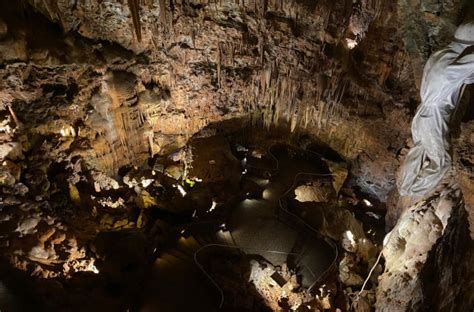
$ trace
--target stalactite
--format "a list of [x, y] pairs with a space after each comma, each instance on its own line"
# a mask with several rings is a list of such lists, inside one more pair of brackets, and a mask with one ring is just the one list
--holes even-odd
[[294, 115], [291, 117], [290, 130], [293, 133], [295, 131], [297, 123], [297, 117], [298, 116]]
[[167, 15], [166, 0], [159, 0], [159, 5], [160, 23], [162, 27], [163, 27], [166, 32], [167, 28]]
[[132, 17], [133, 24], [137, 38], [137, 39], [140, 43], [142, 38], [141, 33], [141, 25], [139, 7], [139, 0], [127, 0], [128, 2], [129, 9]]
[[219, 41], [217, 52], [218, 52], [217, 59], [217, 84], [220, 89], [221, 86], [221, 77], [222, 59], [222, 49], [221, 44]]
[[64, 27], [61, 18], [61, 13], [58, 7], [58, 5], [56, 1], [54, 1], [42, 0], [43, 6], [45, 7], [46, 11], [49, 16], [51, 20], [58, 20], [61, 24], [64, 29]]
[[[341, 103], [349, 85], [349, 79], [342, 79], [343, 74], [337, 64], [326, 59], [321, 51], [313, 52], [323, 58], [324, 62], [315, 62], [311, 59], [290, 67], [278, 68], [279, 61], [275, 60], [267, 64], [262, 64], [262, 69], [253, 77], [251, 91], [246, 101], [252, 112], [252, 124], [260, 123], [267, 128], [282, 122], [289, 125], [291, 131], [295, 131], [299, 128], [306, 128], [314, 125], [319, 129], [330, 123], [336, 122], [343, 115], [344, 109]], [[305, 77], [309, 72], [301, 72], [295, 68], [316, 68], [325, 73], [315, 77]], [[262, 50], [262, 41], [260, 38], [259, 43], [260, 58]]]

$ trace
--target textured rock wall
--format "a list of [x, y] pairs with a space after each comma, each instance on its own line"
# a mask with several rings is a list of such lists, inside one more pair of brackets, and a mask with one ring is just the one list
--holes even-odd
[[[455, 168], [456, 168], [457, 178], [464, 195], [464, 199], [466, 206], [470, 228], [471, 238], [474, 239], [474, 168], [474, 120], [472, 120], [461, 123], [461, 127], [459, 137], [456, 138], [455, 143], [455, 148], [454, 159], [456, 163]], [[472, 103], [468, 103], [471, 105], [472, 108]]]
[[[82, 141], [82, 156], [90, 166], [106, 171], [113, 171], [127, 163], [141, 163], [148, 156], [165, 153], [182, 146], [188, 138], [209, 124], [233, 118], [242, 118], [266, 126], [285, 123], [296, 132], [308, 132], [317, 135], [354, 163], [354, 171], [367, 191], [383, 198], [394, 183], [395, 153], [404, 146], [411, 102], [415, 96], [409, 62], [397, 32], [396, 6], [389, 1], [320, 1], [316, 3], [300, 1], [222, 1], [215, 3], [191, 1], [148, 1], [140, 7], [141, 41], [136, 40], [128, 5], [119, 1], [82, 2], [68, 1], [31, 1], [34, 8], [69, 33], [57, 36], [56, 43], [63, 50], [46, 47], [31, 49], [27, 30], [12, 27], [5, 40], [15, 40], [27, 46], [22, 60], [36, 65], [9, 65], [2, 69], [4, 99], [20, 117], [31, 115], [35, 118], [23, 120], [27, 132], [48, 134], [53, 141], [63, 126], [74, 128], [74, 142]], [[67, 99], [57, 92], [38, 92], [45, 84], [69, 90]], [[50, 110], [51, 116], [39, 119], [33, 110]], [[47, 81], [58, 76], [67, 71], [69, 78], [62, 81]], [[61, 108], [51, 110], [50, 105], [62, 102]], [[6, 17], [6, 24], [14, 23]]]
[[453, 178], [448, 178], [435, 192], [408, 208], [392, 231], [387, 235], [383, 253], [385, 260], [385, 271], [379, 278], [376, 306], [378, 311], [471, 311], [474, 306], [474, 298], [472, 294], [472, 279], [474, 275], [474, 271], [471, 266], [473, 259], [473, 243], [469, 235], [467, 215], [459, 186], [453, 182]]
[[405, 47], [410, 57], [418, 87], [420, 86], [424, 63], [432, 53], [449, 43], [456, 28], [462, 17], [463, 0], [400, 0], [398, 3], [398, 10], [401, 21], [401, 32], [404, 39]]

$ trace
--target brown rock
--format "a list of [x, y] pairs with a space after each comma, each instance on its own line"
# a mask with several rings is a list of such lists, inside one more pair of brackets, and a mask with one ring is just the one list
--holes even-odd
[[19, 38], [4, 40], [6, 41], [0, 41], [0, 61], [7, 62], [20, 61], [25, 62], [28, 60], [27, 45], [26, 39], [23, 37], [17, 37]]
[[55, 228], [51, 227], [50, 227], [42, 234], [38, 237], [39, 242], [42, 244], [43, 244], [55, 234], [56, 230]]
[[[467, 219], [458, 187], [448, 177], [431, 196], [414, 204], [403, 214], [394, 228], [386, 237], [383, 252], [385, 259], [385, 271], [379, 278], [376, 306], [378, 311], [400, 311], [415, 310], [431, 306], [435, 312], [438, 308], [434, 306], [456, 306], [457, 296], [464, 298], [472, 303], [473, 299], [468, 290], [462, 287], [458, 279], [464, 279], [473, 276], [473, 271], [465, 261], [470, 261], [469, 251], [464, 244], [468, 240]], [[440, 284], [432, 283], [426, 287], [422, 279], [427, 278], [423, 272], [440, 272], [436, 274], [430, 273], [431, 278], [439, 279]], [[456, 253], [455, 249], [461, 251], [466, 258], [453, 257], [450, 253]], [[433, 292], [445, 295], [432, 296], [427, 294]], [[459, 311], [463, 310], [459, 305]]]
[[0, 20], [0, 40], [4, 39], [7, 36], [8, 32], [8, 27], [6, 23], [1, 19]]
[[4, 160], [1, 167], [1, 170], [4, 170], [8, 172], [14, 177], [16, 181], [19, 181], [20, 180], [21, 172], [21, 167], [13, 162], [9, 160]]
[[294, 191], [297, 200], [301, 202], [320, 202], [325, 203], [329, 202], [331, 198], [334, 198], [336, 194], [334, 189], [332, 185], [319, 181], [311, 182], [304, 185], [298, 186]]
[[8, 142], [10, 143], [6, 143], [0, 144], [0, 161], [2, 161], [6, 159], [9, 159], [14, 161], [19, 158], [23, 157], [22, 149], [20, 144], [16, 142]]

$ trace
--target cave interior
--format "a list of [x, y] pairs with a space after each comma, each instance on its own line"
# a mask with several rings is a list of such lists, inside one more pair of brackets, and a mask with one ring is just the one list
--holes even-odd
[[117, 0], [86, 1], [60, 0], [0, 0], [0, 311], [154, 311], [165, 312], [198, 311], [385, 311], [474, 311], [474, 95], [474, 87], [467, 85], [450, 124], [451, 169], [433, 191], [423, 197], [401, 196], [397, 188], [401, 165], [413, 144], [410, 125], [420, 103], [420, 88], [424, 66], [431, 54], [449, 44], [458, 25], [474, 14], [471, 0]]

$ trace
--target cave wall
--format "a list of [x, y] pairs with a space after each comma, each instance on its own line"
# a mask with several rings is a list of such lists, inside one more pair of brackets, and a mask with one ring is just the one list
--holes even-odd
[[[28, 133], [38, 133], [57, 143], [62, 129], [73, 129], [74, 141], [82, 147], [77, 153], [91, 167], [110, 173], [128, 163], [140, 163], [153, 154], [164, 154], [183, 146], [189, 138], [210, 123], [236, 118], [263, 125], [286, 124], [295, 132], [314, 134], [354, 163], [353, 171], [366, 191], [384, 199], [394, 184], [394, 176], [397, 166], [396, 153], [403, 147], [408, 136], [407, 125], [416, 97], [408, 54], [404, 51], [402, 39], [397, 32], [397, 6], [389, 1], [220, 1], [215, 3], [194, 1], [162, 2], [145, 2], [140, 6], [141, 42], [137, 39], [128, 5], [119, 1], [81, 2], [68, 1], [31, 1], [34, 10], [57, 24], [55, 30], [65, 34], [57, 37], [55, 45], [34, 46], [30, 44], [31, 30], [12, 27], [4, 40], [13, 40], [23, 48], [21, 60], [4, 55], [4, 64], [15, 63], [2, 68], [2, 102], [17, 112]], [[24, 16], [32, 24], [37, 23], [37, 12]], [[58, 154], [64, 146], [53, 143]], [[6, 16], [5, 23], [16, 23]], [[49, 111], [41, 118], [39, 111]], [[69, 99], [64, 100], [64, 88]], [[23, 10], [32, 9], [27, 3]]]
[[[388, 245], [384, 247], [384, 257], [386, 261], [385, 273], [378, 279], [380, 283], [377, 292], [377, 309], [381, 311], [404, 311], [408, 310], [427, 311], [470, 311], [474, 305], [472, 278], [474, 273], [470, 264], [473, 260], [474, 218], [472, 159], [474, 155], [473, 142], [472, 96], [471, 85], [466, 92], [451, 126], [454, 168], [442, 184], [433, 192], [424, 198], [418, 199], [400, 197], [394, 189], [388, 198], [386, 222], [387, 228], [393, 231], [387, 235]], [[472, 1], [422, 1], [398, 1], [398, 12], [400, 24], [399, 32], [403, 40], [405, 49], [408, 54], [416, 86], [419, 90], [424, 65], [430, 54], [449, 43], [459, 22], [472, 20]], [[403, 149], [398, 158], [402, 159], [408, 150]], [[422, 216], [416, 216], [417, 211], [422, 212]]]
[[398, 11], [401, 23], [400, 31], [403, 37], [405, 48], [409, 54], [417, 85], [419, 89], [423, 72], [423, 65], [431, 54], [449, 43], [457, 26], [462, 21], [464, 6], [469, 1], [457, 0], [400, 0], [398, 3]]

